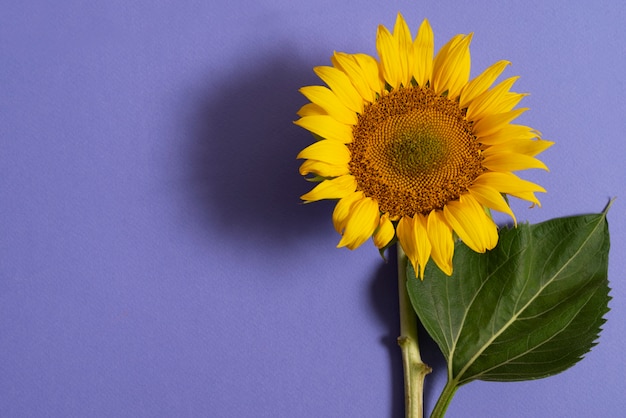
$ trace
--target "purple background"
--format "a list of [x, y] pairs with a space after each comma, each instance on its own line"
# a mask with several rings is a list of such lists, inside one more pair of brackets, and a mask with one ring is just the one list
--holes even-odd
[[[396, 265], [383, 263], [370, 241], [354, 252], [334, 248], [339, 239], [331, 224], [332, 202], [302, 205], [297, 198], [310, 187], [297, 173], [296, 153], [313, 140], [307, 132], [291, 124], [304, 100], [296, 89], [318, 82], [311, 67], [328, 64], [333, 50], [374, 54], [377, 24], [392, 25], [401, 10], [414, 32], [424, 17], [430, 18], [438, 48], [454, 34], [473, 32], [472, 76], [500, 58], [512, 61], [504, 76], [522, 75], [515, 90], [532, 93], [522, 104], [532, 109], [520, 119], [557, 143], [542, 156], [552, 172], [533, 171], [523, 175], [548, 189], [541, 208], [528, 209], [526, 202], [513, 202], [518, 219], [537, 222], [560, 216], [602, 211], [611, 196], [619, 196], [609, 215], [612, 245], [609, 271], [613, 300], [599, 343], [578, 366], [552, 378], [522, 383], [472, 383], [459, 390], [449, 410], [449, 417], [528, 417], [621, 416], [626, 408], [624, 392], [626, 327], [625, 249], [626, 65], [626, 7], [622, 1], [370, 1], [358, 0], [288, 1], [28, 1], [4, 0], [0, 17], [0, 417], [157, 417], [400, 417], [404, 407], [398, 335]], [[445, 380], [445, 365], [432, 342], [423, 341], [423, 357], [437, 370], [427, 379], [426, 408], [431, 409]]]

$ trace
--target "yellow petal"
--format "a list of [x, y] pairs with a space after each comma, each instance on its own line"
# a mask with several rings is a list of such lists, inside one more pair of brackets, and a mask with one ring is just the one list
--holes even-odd
[[377, 227], [378, 227], [380, 214], [378, 204], [373, 199], [366, 197], [354, 203], [351, 209], [345, 224], [345, 229], [342, 237], [337, 247], [347, 247], [353, 251], [371, 237]]
[[299, 159], [310, 159], [324, 162], [335, 165], [345, 165], [347, 166], [350, 161], [350, 152], [346, 146], [338, 141], [325, 139], [318, 141], [310, 145], [300, 152], [296, 158]]
[[369, 86], [373, 94], [373, 98], [375, 99], [377, 94], [381, 94], [384, 89], [384, 80], [379, 70], [378, 63], [375, 58], [366, 54], [354, 54], [353, 56], [355, 60], [361, 68]]
[[335, 52], [331, 59], [334, 66], [341, 69], [348, 77], [355, 88], [364, 100], [371, 103], [375, 100], [375, 96], [370, 88], [367, 75], [353, 56], [345, 53]]
[[511, 65], [509, 61], [499, 61], [489, 67], [485, 71], [465, 85], [461, 92], [459, 104], [461, 108], [465, 108], [477, 97], [485, 91], [490, 88], [493, 83], [502, 72], [507, 65]]
[[373, 241], [377, 248], [381, 249], [387, 246], [391, 241], [394, 237], [395, 233], [395, 229], [389, 217], [389, 213], [384, 213], [380, 218], [378, 227], [373, 236]]
[[417, 260], [419, 264], [420, 277], [423, 277], [424, 270], [430, 257], [432, 247], [427, 232], [427, 218], [420, 214], [416, 214], [414, 217], [414, 231], [417, 243], [417, 247], [418, 251]]
[[515, 110], [503, 113], [490, 115], [484, 117], [476, 121], [472, 129], [474, 134], [478, 137], [488, 136], [496, 132], [501, 129], [528, 109], [526, 108], [521, 108]]
[[352, 127], [338, 121], [332, 117], [327, 115], [312, 115], [308, 116], [305, 116], [293, 123], [323, 138], [335, 140], [344, 143], [349, 143], [353, 141], [352, 131]]
[[434, 48], [434, 35], [431, 27], [427, 19], [425, 19], [420, 26], [418, 33], [413, 44], [414, 51], [413, 76], [420, 87], [425, 86], [432, 76], [432, 72]]
[[416, 245], [416, 241], [414, 237], [413, 230], [413, 219], [407, 216], [402, 216], [398, 222], [396, 230], [397, 236], [400, 244], [403, 250], [407, 255], [413, 264], [413, 260], [417, 252]]
[[393, 36], [386, 27], [379, 25], [377, 33], [376, 45], [384, 78], [389, 85], [394, 88], [400, 87], [402, 83], [402, 70], [398, 48]]
[[428, 236], [426, 225], [426, 219], [422, 214], [417, 214], [412, 218], [405, 216], [400, 219], [397, 228], [397, 234], [399, 242], [413, 266], [417, 276], [423, 279], [423, 272], [427, 262], [430, 257], [431, 249], [431, 245]]
[[456, 99], [459, 95], [462, 88], [467, 83], [469, 78], [471, 61], [469, 47], [472, 38], [472, 34], [466, 35], [458, 35], [454, 37], [442, 48], [434, 59], [433, 68], [433, 78], [432, 80], [433, 88], [438, 95], [448, 91], [447, 97], [451, 99]]
[[319, 115], [327, 115], [326, 111], [318, 105], [313, 103], [308, 103], [301, 107], [297, 113], [298, 116], [302, 117], [306, 116]]
[[512, 124], [506, 124], [502, 128], [491, 134], [486, 136], [479, 136], [478, 141], [483, 144], [493, 145], [517, 139], [529, 139], [538, 138], [542, 135], [535, 130], [527, 126]]
[[540, 206], [538, 199], [534, 196], [534, 192], [547, 192], [544, 188], [536, 184], [526, 180], [521, 179], [513, 173], [501, 172], [488, 172], [481, 175], [476, 179], [474, 181], [474, 186], [479, 185], [486, 185], [495, 189], [499, 192], [504, 193], [531, 202]]
[[446, 221], [443, 212], [439, 210], [433, 210], [429, 215], [427, 221], [427, 229], [429, 240], [432, 246], [432, 250], [431, 255], [434, 261], [441, 270], [447, 275], [451, 275], [453, 270], [452, 262], [454, 250], [454, 240], [451, 228]]
[[413, 47], [412, 36], [409, 28], [401, 14], [398, 13], [394, 28], [393, 37], [396, 43], [396, 48], [399, 53], [398, 53], [400, 68], [400, 82], [405, 86], [409, 86], [412, 77], [413, 57]]
[[524, 192], [528, 191], [539, 192], [545, 192], [546, 190], [541, 186], [526, 180], [521, 179], [516, 175], [512, 173], [498, 172], [485, 172], [474, 180], [474, 184], [488, 185], [502, 193], [511, 194], [517, 192]]
[[309, 192], [301, 196], [301, 199], [307, 201], [315, 201], [325, 199], [340, 199], [355, 191], [357, 186], [356, 179], [351, 175], [345, 175], [329, 180], [325, 180], [320, 183]]
[[363, 109], [363, 99], [359, 94], [350, 81], [348, 77], [344, 72], [337, 68], [326, 66], [319, 66], [314, 68], [315, 73], [324, 81], [337, 96], [342, 103], [348, 108], [354, 112], [358, 113], [362, 113]]
[[356, 191], [346, 196], [339, 200], [334, 209], [332, 216], [333, 224], [335, 229], [338, 233], [342, 234], [345, 228], [347, 219], [352, 207], [354, 203], [364, 198], [364, 193], [361, 191]]
[[496, 189], [487, 185], [481, 184], [473, 184], [469, 189], [469, 193], [482, 205], [489, 208], [508, 214], [513, 220], [516, 226], [517, 222], [515, 216], [508, 204], [500, 192]]
[[457, 34], [448, 41], [444, 46], [440, 48], [434, 59], [433, 66], [439, 69], [442, 67], [442, 63], [446, 58], [449, 53], [450, 49], [458, 44], [463, 39], [465, 35], [461, 34]]
[[484, 92], [473, 100], [467, 109], [467, 113], [466, 118], [471, 121], [479, 119], [488, 114], [502, 113], [511, 110], [510, 109], [499, 111], [496, 109], [498, 104], [504, 99], [514, 83], [520, 77], [512, 77], [500, 83], [492, 89]]
[[444, 208], [444, 214], [447, 221], [462, 241], [469, 247], [476, 252], [483, 253], [487, 250], [494, 248], [498, 240], [497, 228], [491, 218], [486, 214], [484, 208], [470, 195], [466, 194], [460, 196], [459, 200], [448, 202]]
[[535, 168], [542, 169], [549, 171], [546, 165], [541, 161], [533, 157], [527, 155], [510, 152], [496, 152], [489, 148], [483, 151], [484, 158], [482, 165], [489, 170], [502, 172], [511, 171], [516, 171]]
[[524, 97], [529, 95], [525, 93], [508, 92], [498, 101], [494, 103], [490, 110], [491, 112], [496, 113], [503, 113], [511, 111]]
[[555, 142], [539, 139], [535, 140], [531, 139], [516, 139], [507, 142], [503, 142], [489, 147], [490, 152], [498, 153], [503, 152], [512, 152], [527, 155], [533, 157], [539, 154], [552, 146]]
[[533, 192], [520, 192], [515, 194], [511, 193], [510, 195], [515, 197], [532, 203], [531, 207], [536, 206], [541, 207], [541, 203], [540, 202], [534, 194]]
[[299, 171], [302, 176], [305, 176], [311, 173], [324, 177], [336, 177], [344, 175], [349, 173], [349, 169], [348, 165], [339, 165], [331, 164], [321, 161], [311, 160], [307, 160], [300, 166]]
[[307, 99], [323, 108], [326, 113], [340, 122], [350, 125], [356, 125], [358, 121], [356, 113], [346, 107], [330, 89], [322, 86], [308, 86], [302, 88], [299, 90]]

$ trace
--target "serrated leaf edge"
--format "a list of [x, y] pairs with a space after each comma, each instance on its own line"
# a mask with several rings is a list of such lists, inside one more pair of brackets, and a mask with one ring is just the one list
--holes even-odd
[[[509, 359], [508, 360], [488, 369], [483, 370], [481, 373], [473, 375], [463, 380], [459, 380], [459, 384], [463, 384], [468, 382], [472, 380], [476, 380], [480, 378], [480, 376], [486, 374], [491, 370], [495, 369], [504, 365], [511, 362], [516, 359], [523, 356], [532, 351], [534, 351], [543, 345], [549, 342], [556, 337], [562, 333], [562, 331], [556, 333], [549, 338], [539, 344], [524, 352], [520, 354]], [[584, 306], [594, 297], [596, 292], [592, 292], [583, 305]], [[576, 316], [573, 316], [569, 322], [561, 330], [565, 330], [570, 323], [576, 319]], [[551, 373], [547, 372], [545, 376], [549, 376]]]
[[[463, 375], [486, 349], [490, 346], [492, 342], [500, 336], [510, 325], [516, 321], [519, 316], [543, 291], [546, 287], [550, 285], [559, 274], [582, 250], [590, 239], [596, 232], [599, 227], [606, 218], [607, 209], [600, 216], [596, 225], [593, 230], [588, 236], [579, 248], [559, 270], [548, 280], [545, 283], [536, 294], [535, 297], [531, 298], [514, 316], [502, 326], [498, 332], [494, 333], [490, 339], [478, 350], [459, 372], [456, 377], [451, 376], [452, 371], [453, 359], [452, 355], [457, 345], [458, 339], [464, 324], [467, 317], [467, 310], [462, 322], [453, 347], [450, 351], [449, 364], [449, 376], [461, 384], [475, 379], [475, 375], [469, 378], [461, 379]], [[481, 285], [481, 288], [489, 279], [488, 277]], [[493, 271], [490, 275], [492, 277]]]

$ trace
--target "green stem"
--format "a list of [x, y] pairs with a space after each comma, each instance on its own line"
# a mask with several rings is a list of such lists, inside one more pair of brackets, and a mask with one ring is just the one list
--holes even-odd
[[437, 402], [433, 410], [430, 418], [438, 418], [443, 417], [458, 387], [455, 381], [448, 381]]
[[431, 368], [423, 363], [419, 351], [417, 329], [417, 318], [411, 304], [406, 285], [406, 268], [408, 260], [399, 242], [397, 248], [398, 271], [399, 305], [401, 335], [397, 339], [402, 351], [404, 375], [405, 399], [405, 418], [423, 418], [423, 395], [424, 379], [427, 374], [431, 372]]

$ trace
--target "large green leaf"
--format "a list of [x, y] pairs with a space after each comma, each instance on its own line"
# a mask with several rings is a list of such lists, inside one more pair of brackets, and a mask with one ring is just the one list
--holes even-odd
[[610, 297], [607, 277], [609, 238], [606, 213], [562, 218], [534, 225], [520, 225], [514, 229], [502, 228], [497, 248], [484, 254], [475, 253], [460, 242], [455, 247], [453, 276], [448, 277], [431, 263], [427, 267], [424, 281], [416, 279], [413, 268], [408, 268], [408, 289], [413, 306], [425, 328], [438, 344], [447, 360], [449, 383], [458, 386], [476, 379], [494, 381], [515, 381], [541, 378], [558, 373], [574, 365], [595, 344]]

